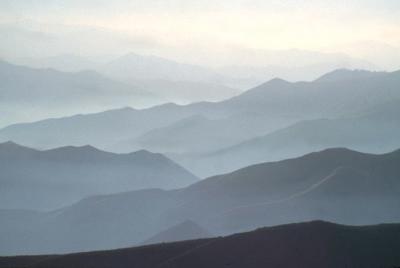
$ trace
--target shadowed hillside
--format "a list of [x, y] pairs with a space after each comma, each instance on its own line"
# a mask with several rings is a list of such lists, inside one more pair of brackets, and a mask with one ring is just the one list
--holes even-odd
[[340, 267], [391, 268], [400, 265], [400, 224], [365, 226], [346, 226], [320, 221], [304, 223], [292, 224], [258, 229], [254, 231], [223, 237], [146, 246], [108, 251], [104, 251], [55, 256], [17, 257], [0, 258], [0, 267], [28, 268], [35, 267], [45, 268], [49, 267], [56, 268], [72, 267], [77, 268], [91, 267], [104, 268], [108, 267], [121, 268], [128, 267], [147, 268], [166, 267], [181, 268], [188, 267], [195, 268], [199, 267], [218, 268], [222, 267], [241, 268], [281, 267], [334, 268]]
[[188, 240], [194, 240], [192, 239], [211, 237], [212, 235], [206, 230], [194, 222], [189, 220], [188, 220], [176, 225], [171, 227], [166, 230], [164, 230], [143, 242], [142, 244], [152, 244], [170, 242]]
[[[320, 219], [347, 224], [375, 224], [385, 222], [400, 222], [399, 208], [400, 204], [400, 150], [380, 155], [366, 154], [339, 148], [308, 154], [298, 158], [276, 162], [264, 163], [247, 167], [234, 172], [208, 178], [181, 189], [173, 190], [141, 190], [108, 195], [94, 196], [58, 210], [42, 213], [7, 210], [1, 210], [0, 235], [0, 254], [38, 254], [61, 253], [125, 247], [141, 243], [169, 228], [189, 220], [215, 235], [224, 235], [246, 231], [263, 226], [269, 226], [295, 222]], [[168, 240], [187, 239], [178, 232], [169, 232]], [[25, 226], [26, 218], [31, 223]]]
[[217, 149], [210, 153], [194, 154], [168, 155], [174, 160], [198, 174], [218, 174], [232, 171], [239, 168], [258, 163], [269, 161], [274, 161], [302, 155], [312, 151], [316, 151], [334, 147], [345, 147], [355, 150], [376, 153], [386, 152], [400, 147], [400, 100], [393, 101], [371, 108], [357, 116], [353, 116], [348, 118], [308, 120], [299, 122], [271, 133], [247, 140], [238, 144], [221, 149]]
[[59, 208], [77, 201], [90, 195], [105, 194], [148, 188], [155, 188], [170, 189], [184, 187], [198, 180], [195, 176], [161, 154], [152, 153], [144, 150], [126, 154], [116, 154], [102, 151], [90, 146], [75, 147], [69, 146], [43, 151], [33, 149], [10, 142], [0, 143], [0, 208], [51, 209]]

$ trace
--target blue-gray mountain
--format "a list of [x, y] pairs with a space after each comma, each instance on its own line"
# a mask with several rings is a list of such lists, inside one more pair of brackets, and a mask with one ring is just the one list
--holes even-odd
[[[49, 148], [66, 145], [78, 145], [91, 144], [97, 147], [109, 150], [130, 151], [149, 147], [153, 150], [171, 153], [200, 153], [209, 152], [239, 143], [258, 136], [265, 135], [275, 130], [303, 120], [346, 118], [358, 116], [376, 106], [400, 99], [400, 72], [385, 73], [339, 70], [326, 75], [312, 82], [291, 83], [277, 79], [272, 80], [231, 99], [215, 103], [204, 102], [183, 106], [168, 104], [142, 110], [128, 109], [113, 110], [101, 113], [46, 120], [33, 123], [13, 125], [0, 130], [0, 140], [12, 140], [25, 145], [40, 148]], [[182, 126], [180, 121], [194, 116], [201, 116], [206, 119]], [[171, 139], [178, 133], [182, 138], [178, 144]], [[215, 140], [221, 140], [221, 147], [215, 148]], [[204, 174], [215, 174], [215, 171], [206, 172]], [[202, 144], [196, 147], [192, 144]], [[226, 134], [229, 130], [228, 139]]]
[[[253, 164], [299, 156], [311, 151], [315, 151], [333, 147], [344, 147], [366, 152], [383, 153], [400, 147], [400, 99], [380, 105], [352, 117], [332, 119], [319, 119], [302, 121], [270, 133], [244, 141], [238, 144], [206, 153], [195, 153], [167, 154], [171, 158], [197, 174], [204, 175], [224, 173]], [[157, 144], [153, 139], [154, 144]]]
[[40, 118], [57, 117], [69, 114], [83, 113], [99, 111], [117, 106], [124, 106], [131, 105], [141, 107], [162, 103], [162, 100], [155, 94], [147, 91], [139, 87], [113, 80], [94, 71], [82, 71], [74, 73], [63, 72], [53, 69], [35, 69], [11, 64], [0, 60], [0, 111], [2, 115], [0, 122], [0, 126], [4, 126], [11, 123], [36, 120]]
[[50, 212], [40, 212], [13, 210], [2, 210], [0, 226], [0, 253], [4, 255], [82, 251], [123, 247], [141, 243], [162, 231], [188, 220], [194, 222], [214, 235], [222, 235], [250, 230], [257, 227], [309, 220], [320, 219], [349, 224], [369, 224], [400, 221], [400, 150], [380, 155], [366, 154], [344, 149], [331, 149], [309, 154], [299, 158], [255, 165], [228, 174], [212, 177], [178, 190], [142, 190], [118, 194], [97, 196], [84, 199], [70, 206]]
[[196, 223], [190, 220], [187, 220], [169, 228], [158, 233], [141, 243], [143, 245], [150, 244], [154, 244], [178, 241], [191, 240], [201, 238], [212, 237], [211, 233], [203, 228]]
[[147, 188], [171, 189], [186, 186], [197, 181], [195, 176], [163, 155], [148, 152], [144, 150], [126, 154], [117, 154], [101, 151], [91, 146], [75, 147], [71, 146], [42, 151], [21, 146], [11, 142], [0, 144], [0, 208], [6, 209], [15, 208], [47, 210], [59, 208], [91, 195], [102, 194], [108, 194]]

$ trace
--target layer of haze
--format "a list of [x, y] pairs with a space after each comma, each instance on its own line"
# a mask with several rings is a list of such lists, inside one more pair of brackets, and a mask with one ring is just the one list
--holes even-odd
[[[310, 51], [345, 54], [349, 56], [369, 63], [377, 69], [390, 70], [398, 69], [400, 62], [400, 2], [396, 0], [351, 0], [343, 1], [311, 0], [305, 1], [283, 0], [277, 1], [248, 0], [196, 1], [192, 0], [138, 1], [118, 0], [114, 1], [96, 0], [77, 1], [41, 0], [1, 0], [0, 5], [0, 57], [7, 59], [26, 57], [45, 57], [63, 54], [73, 54], [89, 57], [96, 60], [105, 61], [132, 51], [141, 54], [151, 54], [184, 62], [216, 67], [235, 65], [247, 65], [256, 66], [277, 65], [280, 61], [265, 62], [262, 57], [251, 56], [258, 53], [273, 53], [277, 50], [284, 51]], [[306, 65], [306, 62], [281, 62], [282, 66], [290, 67]]]

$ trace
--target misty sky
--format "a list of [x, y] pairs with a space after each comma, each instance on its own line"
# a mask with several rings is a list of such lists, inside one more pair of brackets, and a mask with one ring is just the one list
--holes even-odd
[[347, 54], [370, 62], [385, 69], [400, 69], [400, 0], [273, 0], [222, 0], [218, 1], [170, 0], [161, 1], [141, 0], [137, 1], [119, 0], [112, 1], [100, 0], [71, 0], [67, 1], [53, 0], [1, 0], [0, 5], [0, 56], [5, 58], [54, 56], [60, 54], [75, 54], [83, 56], [111, 57], [130, 52], [159, 55], [187, 62], [210, 65], [218, 65], [231, 64], [228, 59], [249, 51], [294, 49]]

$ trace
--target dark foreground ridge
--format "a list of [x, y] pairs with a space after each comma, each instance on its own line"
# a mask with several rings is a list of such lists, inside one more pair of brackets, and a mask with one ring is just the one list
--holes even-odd
[[10, 267], [19, 268], [43, 267], [62, 268], [66, 267], [83, 268], [89, 267], [104, 268], [108, 267], [119, 268], [129, 267], [146, 268], [167, 267], [182, 268], [215, 268], [227, 267], [234, 268], [288, 267], [307, 268], [342, 268], [346, 267], [381, 268], [398, 267], [400, 263], [400, 224], [386, 224], [366, 226], [348, 226], [319, 221], [284, 225], [258, 229], [254, 231], [222, 237], [161, 244], [114, 250], [62, 255], [5, 257], [0, 258], [0, 268]]

